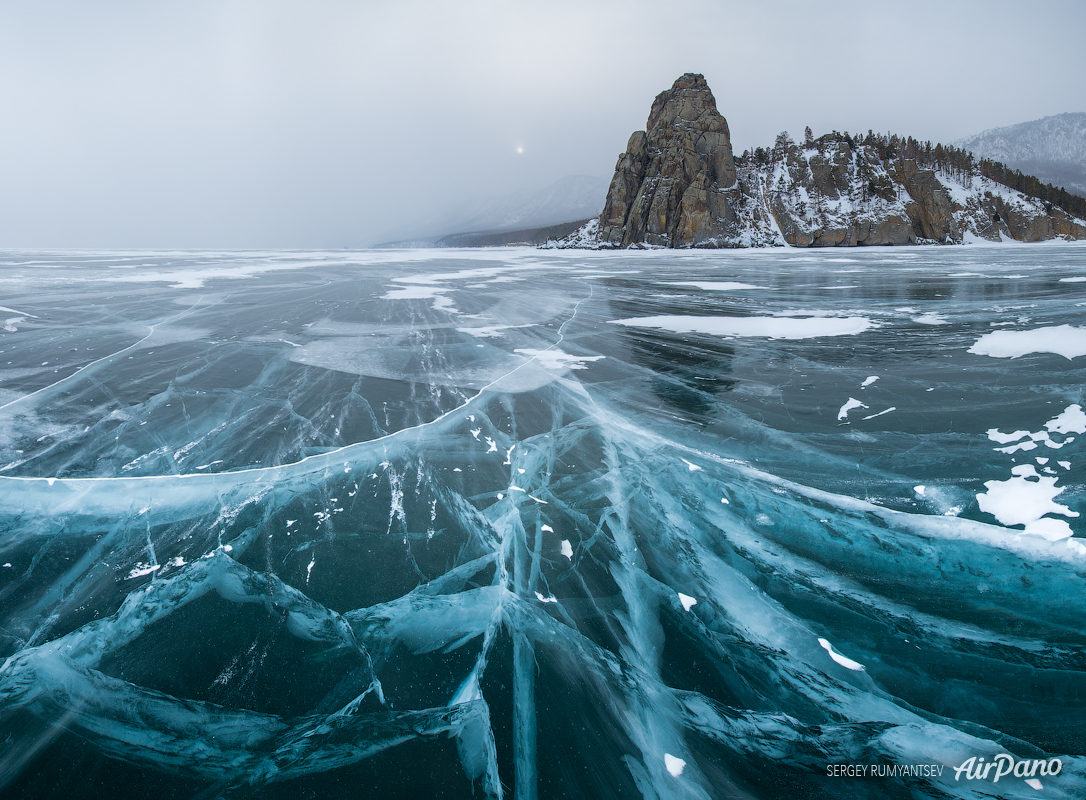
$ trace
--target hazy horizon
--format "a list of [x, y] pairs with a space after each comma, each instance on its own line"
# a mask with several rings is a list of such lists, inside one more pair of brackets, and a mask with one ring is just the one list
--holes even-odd
[[122, 0], [92, 6], [63, 0], [46, 4], [0, 5], [0, 98], [6, 111], [0, 131], [0, 247], [207, 248], [334, 248], [363, 246], [421, 231], [429, 221], [472, 199], [543, 187], [567, 175], [609, 175], [632, 130], [643, 129], [652, 99], [686, 71], [704, 73], [730, 126], [735, 150], [771, 145], [778, 131], [887, 131], [945, 142], [987, 130], [1069, 111], [1084, 96], [1086, 5], [1063, 0], [1036, 3], [1026, 16], [1015, 3], [915, 3], [907, 11], [858, 2], [676, 3], [667, 12], [674, 25], [660, 26], [658, 7], [647, 3], [549, 3], [544, 9], [478, 1], [449, 6], [433, 2], [198, 2], [148, 5]]

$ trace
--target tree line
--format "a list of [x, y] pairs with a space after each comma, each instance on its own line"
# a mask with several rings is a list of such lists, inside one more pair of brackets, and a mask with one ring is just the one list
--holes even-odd
[[[815, 149], [824, 154], [827, 148], [844, 142], [852, 151], [861, 146], [872, 147], [884, 163], [909, 159], [914, 160], [919, 167], [936, 171], [958, 181], [967, 188], [971, 188], [974, 177], [981, 176], [1043, 202], [1049, 212], [1054, 206], [1077, 218], [1086, 219], [1086, 199], [993, 160], [975, 157], [971, 152], [949, 145], [920, 141], [910, 136], [902, 137], [896, 134], [879, 134], [870, 130], [863, 136], [835, 131], [814, 139], [811, 129], [806, 127], [803, 145], [805, 149]], [[746, 151], [737, 161], [764, 164], [780, 160], [792, 143], [786, 132], [778, 136], [773, 149], [758, 148]]]

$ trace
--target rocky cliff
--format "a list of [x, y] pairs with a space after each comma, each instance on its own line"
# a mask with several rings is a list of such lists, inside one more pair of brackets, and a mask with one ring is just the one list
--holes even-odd
[[801, 145], [782, 133], [773, 147], [734, 157], [728, 127], [703, 76], [687, 73], [654, 100], [646, 130], [634, 132], [618, 161], [599, 222], [553, 246], [618, 248], [627, 247], [739, 247], [789, 245], [800, 247], [956, 243], [973, 239], [1035, 241], [1055, 238], [1086, 239], [1086, 223], [1038, 196], [1032, 197], [987, 177], [968, 152], [870, 133], [862, 138], [836, 132], [814, 139], [809, 133]]
[[702, 75], [687, 74], [678, 79], [670, 89], [658, 95], [651, 108], [646, 131], [636, 131], [630, 138], [626, 152], [620, 155], [600, 219], [600, 240], [610, 246], [626, 247], [636, 243], [675, 247], [690, 247], [733, 237], [737, 232], [734, 205], [737, 199], [736, 170], [727, 123], [717, 110], [715, 99]]

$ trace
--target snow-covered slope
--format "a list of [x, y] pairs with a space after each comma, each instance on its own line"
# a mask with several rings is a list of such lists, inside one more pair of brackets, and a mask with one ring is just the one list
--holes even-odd
[[1060, 114], [1005, 127], [992, 129], [955, 141], [953, 145], [972, 152], [977, 156], [998, 161], [1086, 198], [1086, 112]]
[[1049, 204], [986, 178], [975, 168], [951, 167], [949, 158], [927, 170], [918, 164], [938, 159], [925, 152], [911, 152], [910, 144], [860, 143], [843, 136], [828, 135], [806, 146], [797, 146], [785, 137], [761, 158], [748, 155], [738, 171], [743, 192], [738, 205], [740, 246], [751, 246], [772, 237], [774, 227], [780, 242], [796, 246], [834, 246], [964, 242], [970, 239], [1036, 241], [1060, 237], [1081, 238], [1086, 235], [1086, 225]]
[[[696, 247], [751, 247], [781, 245], [805, 247], [938, 243], [953, 244], [974, 240], [1031, 242], [1057, 238], [1086, 239], [1086, 221], [1072, 216], [1049, 201], [1030, 196], [990, 179], [967, 153], [895, 137], [868, 136], [863, 141], [836, 132], [798, 146], [784, 133], [770, 150], [759, 149], [736, 159], [736, 185], [718, 191], [733, 218], [716, 220], [725, 233], [697, 241]], [[617, 246], [597, 233], [598, 227], [586, 228], [552, 246]], [[649, 246], [653, 243], [637, 242], [632, 246]]]

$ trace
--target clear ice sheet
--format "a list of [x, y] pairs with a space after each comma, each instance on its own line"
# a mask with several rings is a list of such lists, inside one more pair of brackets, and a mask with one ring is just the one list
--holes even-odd
[[[1061, 758], [1061, 774], [1042, 778], [1044, 797], [1081, 797], [1086, 788], [1086, 594], [1080, 421], [1085, 361], [1046, 352], [996, 358], [970, 349], [991, 332], [1086, 326], [1086, 247], [1043, 245], [812, 252], [377, 251], [365, 253], [0, 253], [0, 791], [6, 797], [539, 797], [1039, 797], [1025, 780], [955, 781], [953, 767], [972, 757]], [[1006, 526], [985, 509], [1000, 491], [1029, 484], [1048, 497], [1030, 521]], [[941, 777], [828, 778], [827, 764], [945, 764]], [[650, 317], [757, 318], [758, 326], [701, 324], [691, 333], [629, 323]], [[867, 319], [855, 332], [787, 339], [799, 319]]]

